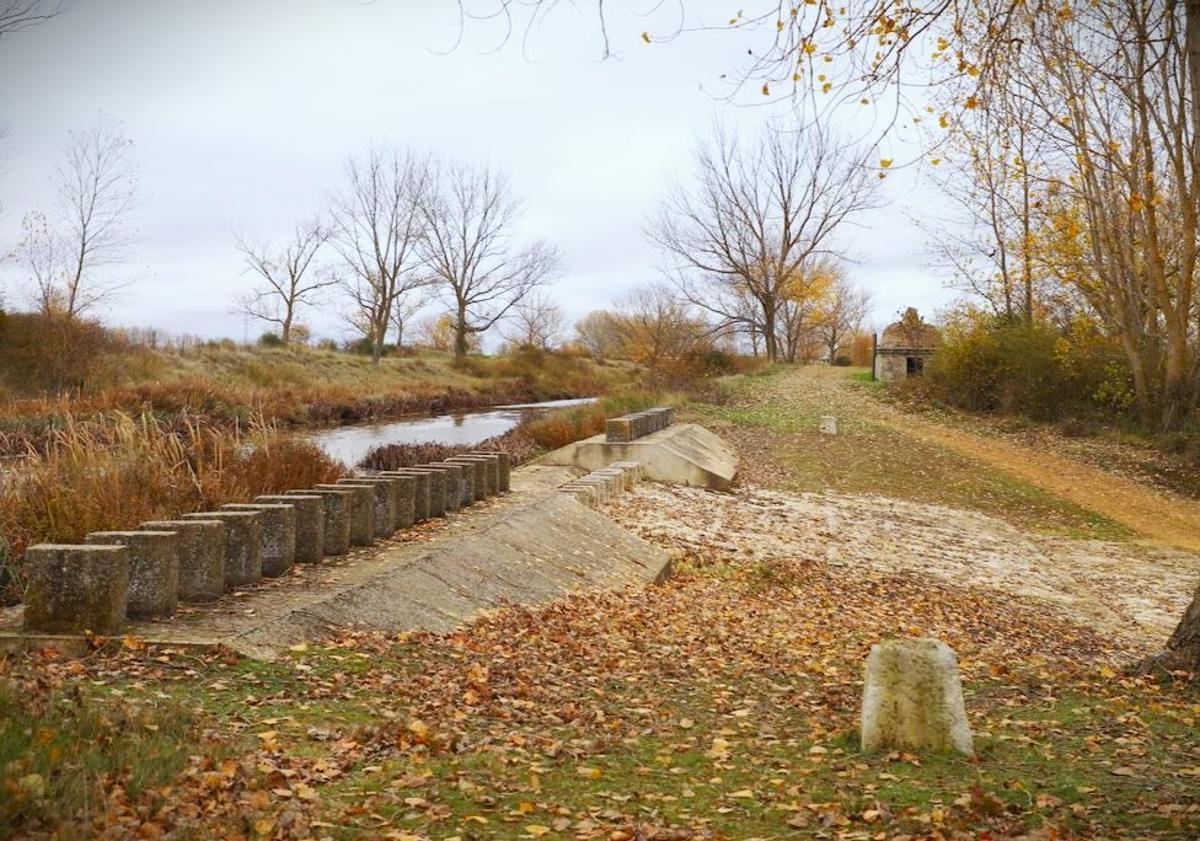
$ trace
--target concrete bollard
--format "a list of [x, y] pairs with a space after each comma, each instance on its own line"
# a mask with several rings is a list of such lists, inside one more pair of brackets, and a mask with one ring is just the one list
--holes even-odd
[[281, 577], [289, 572], [295, 563], [296, 531], [296, 510], [291, 504], [267, 503], [231, 503], [222, 506], [222, 510], [237, 511], [258, 511], [262, 517], [260, 536], [261, 571], [264, 577]]
[[828, 435], [838, 435], [838, 424], [836, 416], [821, 416], [819, 424], [819, 429], [820, 433]]
[[495, 459], [498, 482], [498, 493], [505, 493], [510, 490], [511, 482], [511, 457], [509, 453], [501, 451], [481, 451], [473, 454], [477, 455], [481, 455], [490, 459]]
[[242, 586], [258, 583], [262, 577], [261, 540], [262, 520], [260, 513], [250, 511], [236, 511], [221, 510], [191, 513], [183, 515], [184, 520], [216, 520], [225, 524], [225, 577], [224, 586], [226, 591]]
[[210, 602], [220, 598], [224, 590], [224, 577], [225, 525], [218, 521], [181, 520], [148, 521], [139, 525], [139, 530], [176, 532], [179, 538], [178, 553], [178, 565], [179, 599], [186, 602]]
[[88, 632], [104, 636], [120, 634], [126, 621], [129, 565], [129, 550], [122, 544], [68, 545], [58, 544], [37, 544], [26, 549], [22, 560], [28, 581], [24, 596], [23, 629], [30, 632], [53, 634], [80, 634]]
[[445, 512], [446, 487], [445, 476], [442, 472], [421, 467], [409, 467], [387, 472], [421, 477], [427, 488], [428, 500], [425, 519], [444, 516]]
[[429, 519], [429, 486], [430, 482], [428, 474], [417, 472], [411, 472], [407, 467], [390, 471], [382, 471], [380, 475], [390, 477], [407, 477], [413, 481], [413, 505], [414, 509], [413, 522], [421, 522]]
[[392, 481], [396, 490], [396, 505], [397, 529], [409, 529], [415, 523], [415, 503], [417, 479], [410, 475], [391, 475], [386, 477]]
[[446, 459], [446, 463], [464, 465], [464, 476], [469, 476], [471, 489], [471, 502], [477, 502], [487, 498], [487, 470], [486, 463], [477, 461], [468, 457], [460, 456], [456, 456]]
[[340, 556], [349, 552], [351, 528], [351, 514], [353, 491], [346, 489], [335, 490], [315, 488], [307, 490], [289, 490], [283, 495], [289, 498], [296, 497], [317, 496], [321, 499], [323, 519], [322, 530], [322, 556]]
[[594, 475], [609, 476], [613, 477], [615, 490], [619, 493], [623, 493], [631, 489], [632, 483], [626, 472], [620, 468], [614, 467], [608, 467], [594, 471]]
[[866, 752], [894, 749], [913, 751], [955, 751], [968, 755], [973, 755], [972, 737], [967, 721], [956, 657], [952, 649], [940, 640], [929, 638], [893, 639], [873, 646], [866, 664], [861, 726], [861, 747]]
[[432, 463], [419, 465], [419, 468], [437, 471], [443, 473], [446, 489], [444, 501], [445, 512], [451, 512], [459, 509], [463, 506], [464, 470], [461, 464], [449, 463]]
[[161, 617], [173, 615], [177, 607], [179, 586], [179, 569], [178, 558], [180, 539], [177, 533], [172, 531], [112, 531], [90, 533], [84, 543], [103, 546], [124, 545], [128, 551], [128, 594], [126, 604], [126, 614], [128, 618]]
[[640, 463], [635, 461], [625, 461], [621, 462], [614, 462], [611, 467], [619, 468], [626, 472], [630, 479], [630, 487], [635, 486], [643, 480], [643, 471]]
[[355, 546], [367, 546], [373, 544], [375, 537], [374, 515], [375, 501], [375, 488], [368, 484], [316, 484], [315, 489], [336, 490], [344, 489], [351, 492], [350, 501], [350, 545]]
[[343, 478], [338, 480], [338, 485], [370, 485], [373, 489], [373, 514], [374, 536], [379, 539], [387, 539], [397, 530], [396, 517], [396, 489], [390, 477], [375, 476], [365, 477]]
[[323, 499], [320, 495], [299, 493], [294, 494], [261, 495], [255, 498], [254, 502], [260, 504], [279, 504], [291, 506], [295, 512], [294, 545], [294, 563], [319, 563], [324, 555], [324, 527], [325, 515]]
[[484, 484], [485, 498], [499, 494], [499, 477], [498, 460], [481, 454], [473, 453], [454, 457], [447, 460], [452, 463], [458, 463], [468, 460], [481, 465], [485, 479]]

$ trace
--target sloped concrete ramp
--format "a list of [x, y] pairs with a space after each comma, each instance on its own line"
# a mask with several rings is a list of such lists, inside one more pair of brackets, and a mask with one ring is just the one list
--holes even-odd
[[736, 479], [738, 466], [736, 452], [716, 434], [697, 424], [680, 423], [628, 442], [608, 442], [602, 434], [571, 444], [538, 458], [538, 464], [573, 466], [589, 472], [616, 462], [635, 461], [641, 463], [645, 478], [653, 481], [719, 490], [729, 490]]
[[[270, 659], [287, 646], [350, 627], [392, 631], [423, 629], [445, 632], [482, 612], [509, 604], [537, 604], [585, 589], [641, 585], [661, 579], [669, 571], [669, 559], [661, 549], [645, 542], [557, 488], [577, 477], [579, 470], [563, 467], [526, 466], [512, 472], [512, 492], [398, 533], [384, 542], [315, 564], [300, 564], [287, 576], [223, 596], [218, 602], [206, 605], [183, 605], [174, 617], [129, 623], [127, 634], [147, 642], [186, 647], [228, 646], [250, 657]], [[21, 630], [21, 606], [0, 610], [0, 651], [51, 646], [65, 653], [83, 653], [89, 644], [81, 637], [24, 634]]]

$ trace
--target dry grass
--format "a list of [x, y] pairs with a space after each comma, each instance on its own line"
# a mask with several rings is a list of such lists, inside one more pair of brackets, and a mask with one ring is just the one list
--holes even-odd
[[260, 419], [252, 419], [247, 426], [219, 427], [192, 416], [179, 416], [170, 423], [145, 415], [137, 418], [117, 412], [91, 422], [67, 415], [64, 427], [52, 433], [41, 451], [32, 451], [4, 477], [0, 495], [0, 527], [6, 540], [9, 571], [15, 575], [8, 589], [19, 593], [21, 582], [19, 565], [13, 561], [29, 545], [39, 542], [76, 542], [92, 531], [131, 528], [146, 520], [169, 518], [184, 512], [207, 509], [228, 502], [251, 499], [256, 495], [333, 480], [343, 469], [311, 443], [284, 435]]

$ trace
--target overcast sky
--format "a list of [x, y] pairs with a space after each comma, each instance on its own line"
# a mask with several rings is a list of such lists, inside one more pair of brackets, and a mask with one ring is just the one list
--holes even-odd
[[[572, 319], [611, 302], [622, 290], [655, 278], [656, 255], [642, 231], [668, 179], [686, 174], [692, 150], [716, 120], [753, 130], [779, 109], [728, 103], [720, 74], [736, 69], [748, 41], [730, 31], [692, 35], [647, 47], [639, 33], [669, 24], [615, 9], [610, 36], [617, 55], [604, 61], [591, 0], [561, 5], [526, 41], [501, 46], [495, 26], [471, 25], [457, 49], [458, 19], [453, 3], [410, 0], [209, 0], [199, 3], [128, 0], [76, 0], [67, 13], [43, 26], [0, 41], [0, 119], [9, 129], [0, 181], [0, 249], [16, 244], [22, 214], [53, 200], [50, 179], [68, 129], [90, 127], [101, 113], [119, 121], [134, 144], [142, 199], [136, 214], [137, 241], [125, 268], [133, 283], [101, 315], [110, 323], [241, 339], [247, 328], [230, 303], [247, 282], [233, 236], [284, 237], [296, 219], [311, 214], [342, 181], [345, 157], [375, 145], [393, 144], [503, 167], [527, 202], [522, 231], [557, 245], [565, 256], [564, 274], [553, 290]], [[843, 243], [859, 258], [850, 275], [874, 293], [874, 322], [880, 327], [905, 305], [931, 312], [952, 297], [928, 263], [924, 234], [907, 217], [935, 205], [936, 197], [918, 167], [892, 173], [882, 185], [887, 206], [843, 232]], [[319, 336], [343, 334], [333, 303], [303, 317]], [[10, 265], [2, 271], [9, 304], [21, 300], [26, 281]], [[916, 150], [891, 136], [879, 154], [904, 160]], [[845, 128], [862, 134], [867, 117], [846, 111]], [[730, 14], [727, 2], [708, 3], [712, 23]], [[694, 3], [689, 13], [703, 20], [706, 3]]]

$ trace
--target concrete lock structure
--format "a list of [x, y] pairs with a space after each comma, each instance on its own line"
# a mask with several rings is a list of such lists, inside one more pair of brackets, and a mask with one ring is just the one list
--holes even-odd
[[430, 483], [428, 474], [417, 472], [411, 472], [406, 469], [397, 469], [395, 470], [381, 471], [380, 475], [388, 477], [406, 477], [412, 480], [413, 484], [414, 516], [414, 523], [424, 521], [429, 518], [429, 487]]
[[396, 488], [389, 477], [355, 477], [338, 479], [337, 484], [350, 486], [357, 485], [369, 485], [372, 489], [372, 509], [374, 537], [378, 539], [386, 539], [396, 531]]
[[350, 546], [370, 546], [375, 540], [374, 524], [375, 488], [368, 484], [319, 484], [314, 488], [329, 490], [350, 490]]
[[175, 532], [179, 536], [178, 551], [178, 588], [179, 600], [187, 602], [210, 602], [219, 599], [224, 592], [225, 568], [225, 526], [221, 521], [179, 520], [148, 521], [139, 525], [139, 530]]
[[469, 481], [472, 502], [483, 501], [487, 496], [487, 469], [486, 464], [469, 458], [459, 457], [451, 457], [445, 461], [452, 464], [461, 464], [464, 468], [464, 475]]
[[90, 533], [84, 543], [103, 546], [122, 545], [128, 549], [128, 582], [126, 606], [126, 616], [130, 618], [163, 617], [173, 615], [177, 607], [179, 584], [178, 554], [180, 541], [178, 534], [172, 531], [112, 531]]
[[307, 490], [290, 490], [285, 493], [285, 497], [317, 496], [321, 498], [323, 515], [322, 535], [324, 556], [337, 556], [344, 555], [349, 551], [351, 530], [351, 512], [353, 491], [346, 489], [327, 489], [315, 488]]
[[56, 544], [39, 544], [26, 549], [23, 560], [28, 582], [24, 597], [23, 629], [30, 632], [56, 634], [81, 634], [87, 632], [105, 636], [117, 635], [123, 630], [127, 611], [129, 553], [125, 545], [116, 544], [68, 545]]
[[189, 520], [215, 520], [225, 524], [225, 590], [260, 582], [262, 576], [261, 543], [262, 519], [258, 512], [222, 510], [184, 514], [183, 518]]
[[296, 510], [291, 504], [271, 503], [231, 503], [222, 506], [222, 510], [237, 511], [258, 511], [262, 517], [260, 540], [261, 569], [263, 577], [279, 577], [288, 573], [294, 565], [296, 541]]
[[253, 502], [261, 504], [280, 504], [292, 506], [295, 511], [294, 546], [293, 563], [305, 564], [320, 563], [324, 554], [324, 527], [325, 515], [323, 497], [315, 494], [296, 494], [292, 495], [259, 495]]

